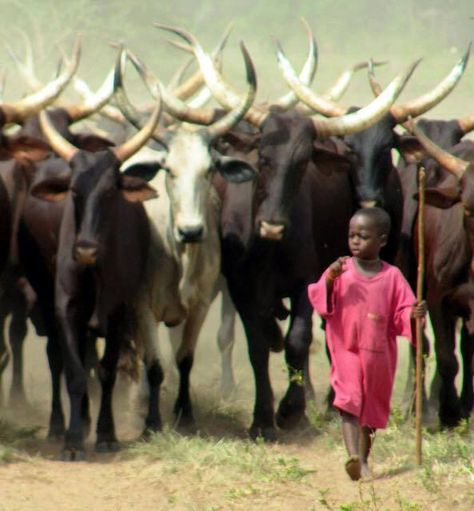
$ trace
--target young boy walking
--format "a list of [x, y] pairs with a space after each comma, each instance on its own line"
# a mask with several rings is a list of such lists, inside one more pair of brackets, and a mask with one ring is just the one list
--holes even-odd
[[331, 383], [335, 392], [334, 406], [341, 412], [343, 438], [349, 457], [345, 464], [345, 469], [352, 480], [369, 477], [368, 459], [376, 430], [386, 427], [390, 411], [390, 404], [397, 359], [396, 336], [408, 337], [413, 344], [413, 320], [426, 314], [426, 303], [416, 304], [416, 299], [408, 283], [398, 269], [380, 259], [380, 251], [386, 243], [390, 229], [390, 217], [382, 208], [365, 208], [357, 211], [352, 217], [349, 227], [349, 247], [352, 257], [342, 257], [330, 265], [317, 283], [311, 284], [308, 289], [310, 301], [318, 314], [326, 320], [326, 336], [331, 359]]

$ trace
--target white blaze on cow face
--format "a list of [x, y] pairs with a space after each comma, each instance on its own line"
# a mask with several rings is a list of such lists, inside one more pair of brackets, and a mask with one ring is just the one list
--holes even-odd
[[206, 237], [206, 208], [210, 187], [210, 173], [213, 164], [207, 143], [199, 133], [179, 131], [170, 141], [168, 147], [168, 154], [163, 166], [167, 171], [166, 186], [169, 197], [173, 221], [173, 230], [176, 241], [181, 242], [200, 242]]

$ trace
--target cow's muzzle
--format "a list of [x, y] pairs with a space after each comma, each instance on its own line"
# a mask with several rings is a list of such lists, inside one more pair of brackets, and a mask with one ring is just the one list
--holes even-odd
[[204, 230], [203, 226], [194, 226], [190, 227], [178, 227], [177, 230], [178, 236], [180, 241], [184, 243], [197, 243], [203, 241]]
[[283, 238], [284, 233], [285, 229], [285, 225], [280, 223], [276, 224], [267, 222], [261, 220], [259, 230], [259, 236], [262, 238], [279, 241]]
[[96, 243], [84, 241], [80, 241], [75, 244], [74, 251], [74, 259], [79, 263], [87, 265], [94, 265], [97, 260], [98, 251], [98, 247]]

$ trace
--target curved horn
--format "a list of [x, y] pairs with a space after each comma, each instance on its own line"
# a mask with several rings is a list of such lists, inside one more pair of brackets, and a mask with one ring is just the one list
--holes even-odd
[[61, 135], [52, 124], [46, 111], [44, 110], [39, 113], [40, 126], [42, 130], [53, 150], [62, 158], [67, 161], [70, 161], [79, 150], [79, 149], [72, 144]]
[[301, 83], [293, 67], [284, 54], [281, 44], [277, 41], [275, 41], [277, 49], [277, 56], [278, 64], [283, 74], [285, 80], [288, 85], [294, 92], [299, 99], [314, 111], [329, 117], [333, 117], [342, 115], [346, 113], [347, 109], [330, 100], [316, 94], [308, 87]]
[[[90, 103], [94, 101], [95, 94], [92, 91], [86, 82], [79, 77], [75, 76], [73, 80], [73, 85], [76, 91], [83, 99], [86, 103]], [[123, 123], [127, 120], [125, 118], [119, 110], [111, 105], [105, 104], [101, 109], [100, 113], [104, 115], [110, 119], [118, 123]], [[112, 84], [113, 86], [113, 79]]]
[[[309, 86], [313, 79], [317, 69], [318, 59], [318, 50], [314, 35], [307, 21], [303, 18], [301, 18], [301, 22], [302, 22], [307, 34], [309, 43], [308, 46], [308, 55], [302, 70], [299, 75], [299, 79], [304, 85]], [[293, 91], [290, 91], [284, 96], [271, 103], [287, 110], [297, 105], [298, 99]]]
[[5, 115], [5, 122], [20, 122], [27, 117], [36, 113], [57, 98], [62, 91], [71, 79], [77, 68], [79, 62], [80, 52], [80, 39], [78, 38], [75, 44], [72, 57], [65, 68], [63, 73], [40, 90], [16, 102], [10, 103], [4, 103], [0, 105], [0, 108]]
[[366, 68], [371, 66], [381, 66], [386, 64], [386, 61], [381, 61], [373, 62], [371, 59], [371, 65], [367, 62], [360, 62], [356, 64], [350, 68], [346, 70], [341, 74], [333, 85], [328, 91], [324, 93], [323, 97], [330, 100], [335, 101], [339, 101], [349, 86], [354, 74], [358, 71]]
[[[206, 54], [197, 40], [193, 35], [182, 29], [161, 24], [155, 23], [156, 27], [173, 33], [184, 39], [186, 43], [192, 47], [196, 58], [198, 62], [206, 83], [216, 100], [227, 110], [232, 110], [240, 107], [242, 103], [242, 98], [223, 80], [222, 76], [215, 67], [210, 57]], [[253, 106], [247, 110], [244, 118], [256, 126], [260, 126], [268, 115], [268, 111], [262, 111]]]
[[[136, 129], [140, 130], [144, 128], [145, 124], [143, 120], [143, 116], [132, 104], [128, 98], [123, 85], [123, 76], [128, 55], [126, 51], [122, 49], [117, 60], [114, 75], [114, 97], [121, 112], [128, 122], [130, 122]], [[166, 144], [160, 134], [155, 129], [155, 132], [152, 136], [153, 139], [167, 148]], [[155, 93], [156, 99], [160, 102], [160, 94]]]
[[458, 123], [463, 132], [466, 134], [473, 130], [474, 128], [474, 114], [471, 114], [458, 120]]
[[383, 90], [381, 86], [377, 80], [376, 79], [374, 69], [374, 63], [372, 59], [370, 59], [368, 65], [368, 76], [370, 85], [373, 93], [375, 97], [379, 96]]
[[409, 67], [407, 71], [396, 77], [383, 92], [368, 105], [355, 112], [338, 117], [327, 119], [320, 118], [312, 120], [319, 136], [323, 137], [336, 136], [341, 136], [366, 129], [384, 116], [388, 111], [393, 103], [401, 92], [419, 62], [419, 60]]
[[150, 92], [154, 96], [160, 94], [167, 111], [175, 118], [182, 121], [198, 124], [209, 125], [215, 120], [215, 109], [192, 108], [169, 92], [150, 70], [143, 61], [127, 49], [128, 56], [147, 86]]
[[454, 88], [462, 77], [469, 58], [471, 43], [470, 43], [467, 50], [464, 55], [456, 64], [448, 75], [433, 89], [429, 92], [413, 100], [402, 105], [395, 105], [391, 108], [391, 112], [398, 123], [403, 123], [410, 117], [417, 117], [432, 108], [444, 99]]
[[427, 137], [421, 129], [411, 120], [405, 124], [405, 127], [415, 135], [420, 143], [431, 157], [437, 161], [441, 166], [459, 179], [461, 179], [469, 166], [470, 166], [470, 163], [449, 153], [440, 147]]
[[245, 62], [247, 82], [249, 86], [246, 97], [239, 108], [232, 110], [219, 120], [209, 127], [206, 130], [211, 141], [230, 130], [235, 125], [243, 118], [255, 99], [257, 87], [257, 82], [255, 69], [251, 58], [243, 42], [240, 42], [240, 48]]
[[[134, 136], [118, 147], [112, 149], [116, 157], [120, 161], [124, 161], [130, 157], [135, 153], [153, 136], [161, 115], [162, 103], [160, 99], [158, 99], [154, 110], [146, 124]], [[117, 66], [121, 69], [125, 52], [122, 50], [118, 59]], [[115, 77], [122, 74], [116, 72]], [[114, 89], [116, 84], [116, 79], [114, 79]]]
[[[204, 78], [200, 69], [198, 70], [183, 83], [175, 88], [171, 89], [174, 96], [184, 101], [189, 98], [198, 91], [198, 90], [204, 83]], [[217, 69], [222, 70], [222, 53], [226, 44], [232, 29], [234, 25], [230, 24], [226, 29], [221, 39], [214, 50], [211, 52], [211, 56]], [[193, 51], [189, 48], [185, 48], [186, 51]], [[176, 44], [173, 41], [172, 44]]]
[[7, 44], [5, 46], [10, 57], [15, 64], [19, 72], [28, 85], [33, 91], [37, 91], [41, 89], [43, 85], [37, 77], [34, 69], [32, 45], [30, 39], [24, 31], [16, 27], [16, 31], [20, 34], [23, 39], [25, 46], [25, 57], [24, 61], [21, 60], [13, 49]]
[[89, 96], [83, 104], [64, 107], [68, 114], [72, 122], [76, 122], [89, 116], [96, 112], [106, 105], [112, 96], [114, 91], [114, 69], [112, 69], [106, 78], [104, 82], [97, 92], [91, 96]]

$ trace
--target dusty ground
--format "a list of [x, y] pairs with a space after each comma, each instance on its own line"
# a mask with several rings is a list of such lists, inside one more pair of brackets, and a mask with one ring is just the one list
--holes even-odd
[[[44, 438], [47, 421], [49, 391], [43, 340], [29, 336], [25, 351], [27, 365], [26, 378], [31, 410], [14, 415], [10, 411], [7, 415], [18, 425], [37, 425], [41, 427], [37, 438], [20, 448], [20, 457], [0, 466], [0, 510], [97, 510], [231, 510], [269, 509], [400, 510], [466, 510], [474, 508], [472, 470], [459, 477], [459, 470], [443, 492], [435, 491], [426, 482], [427, 470], [415, 469], [413, 440], [400, 434], [400, 442], [404, 444], [399, 458], [386, 457], [391, 444], [380, 443], [380, 452], [374, 452], [374, 482], [359, 484], [349, 481], [343, 470], [344, 455], [336, 424], [328, 426], [321, 422], [320, 428], [281, 437], [281, 442], [272, 446], [255, 446], [246, 440], [245, 430], [250, 422], [253, 394], [253, 384], [244, 341], [239, 325], [235, 354], [235, 366], [239, 387], [231, 403], [220, 402], [218, 397], [219, 373], [218, 352], [213, 338], [217, 314], [216, 306], [206, 324], [198, 349], [193, 376], [193, 390], [198, 426], [206, 444], [197, 450], [195, 459], [186, 459], [186, 446], [181, 447], [178, 460], [164, 443], [162, 453], [155, 447], [153, 456], [127, 452], [140, 433], [142, 422], [135, 391], [128, 392], [125, 385], [118, 386], [123, 398], [116, 399], [117, 428], [119, 437], [126, 444], [123, 452], [112, 455], [100, 455], [93, 452], [93, 434], [88, 441], [88, 457], [86, 462], [68, 463], [57, 461], [61, 445], [47, 442]], [[247, 450], [251, 452], [254, 460], [267, 456], [275, 462], [268, 474], [257, 472], [255, 478], [239, 467]], [[319, 397], [324, 393], [327, 380], [327, 366], [323, 353], [317, 349], [312, 362], [313, 377]], [[286, 384], [282, 355], [273, 355], [272, 370], [276, 399], [281, 396]], [[164, 419], [169, 426], [172, 422], [171, 411], [175, 385], [172, 377], [165, 381], [163, 411]], [[237, 450], [235, 461], [212, 461], [221, 442]], [[401, 391], [405, 369], [401, 363], [397, 394]], [[167, 339], [163, 335], [164, 358], [169, 357]], [[408, 435], [412, 437], [412, 430], [408, 427]], [[194, 448], [191, 437], [189, 449]]]

